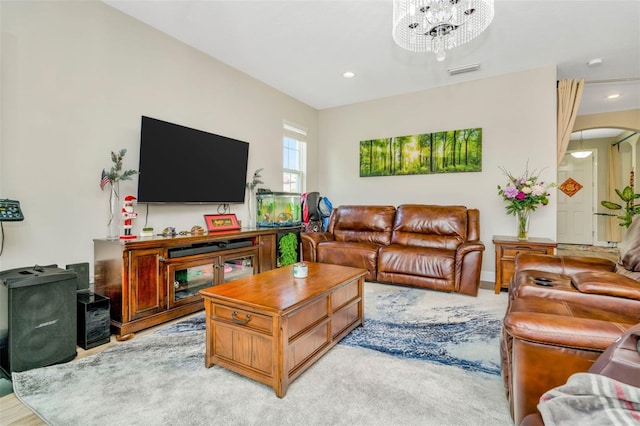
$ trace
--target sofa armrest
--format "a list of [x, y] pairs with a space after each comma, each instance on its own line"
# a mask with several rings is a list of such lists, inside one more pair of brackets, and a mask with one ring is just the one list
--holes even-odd
[[594, 272], [583, 272], [576, 274], [571, 277], [572, 285], [582, 293], [605, 295], [616, 297], [623, 297], [640, 301], [640, 283], [634, 280], [614, 272], [609, 272], [598, 271]]
[[479, 240], [468, 241], [459, 245], [456, 251], [455, 266], [456, 273], [455, 282], [456, 291], [460, 293], [476, 296], [478, 291], [482, 262], [482, 254], [485, 249], [485, 245]]
[[481, 252], [485, 250], [485, 244], [481, 241], [477, 240], [475, 241], [470, 241], [463, 243], [459, 245], [456, 251], [456, 263], [460, 265], [463, 260], [465, 255], [469, 253], [479, 251]]
[[334, 240], [333, 234], [328, 232], [318, 232], [316, 233], [303, 233], [300, 235], [301, 239], [302, 251], [302, 258], [304, 261], [315, 262], [317, 261], [317, 244], [323, 241], [330, 241]]
[[517, 256], [515, 260], [515, 275], [524, 270], [530, 270], [543, 271], [563, 275], [571, 275], [582, 272], [592, 272], [596, 271], [611, 272], [615, 270], [615, 262], [602, 258], [582, 256], [573, 256], [553, 255], [529, 253], [522, 253]]

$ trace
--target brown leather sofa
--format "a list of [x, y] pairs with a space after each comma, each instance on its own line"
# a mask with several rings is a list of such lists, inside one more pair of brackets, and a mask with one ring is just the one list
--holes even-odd
[[640, 283], [617, 271], [620, 266], [608, 260], [596, 258], [534, 254], [521, 254], [516, 259], [515, 274], [510, 284], [509, 302], [503, 325], [501, 340], [502, 375], [515, 424], [519, 424], [529, 414], [537, 412], [536, 407], [543, 393], [566, 382], [569, 376], [578, 372], [586, 372], [601, 353], [627, 330], [640, 321]]
[[343, 205], [333, 210], [326, 232], [301, 234], [304, 261], [338, 264], [368, 269], [366, 280], [413, 286], [460, 293], [476, 296], [478, 291], [484, 245], [480, 240], [479, 223], [479, 211], [460, 206], [414, 205], [387, 206]]

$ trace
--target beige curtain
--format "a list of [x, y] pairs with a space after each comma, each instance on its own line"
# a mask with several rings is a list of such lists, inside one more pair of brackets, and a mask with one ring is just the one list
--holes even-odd
[[[612, 145], [609, 150], [608, 179], [607, 192], [608, 196], [607, 200], [617, 203], [621, 202], [615, 191], [615, 188], [622, 188], [621, 179], [619, 171], [620, 165], [618, 147]], [[619, 224], [619, 220], [615, 217], [605, 217], [606, 221], [605, 234], [606, 241], [617, 242], [621, 241], [622, 237], [622, 228]], [[611, 211], [604, 209], [610, 213]]]
[[563, 158], [566, 152], [581, 99], [584, 86], [584, 79], [580, 80], [572, 79], [566, 79], [558, 81], [557, 92], [557, 164], [559, 165]]

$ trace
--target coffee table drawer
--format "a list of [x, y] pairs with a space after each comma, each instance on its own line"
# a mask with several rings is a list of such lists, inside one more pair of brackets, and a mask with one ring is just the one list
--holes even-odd
[[307, 361], [309, 357], [322, 348], [328, 346], [331, 342], [329, 326], [329, 323], [325, 323], [312, 330], [311, 330], [289, 345], [288, 349], [289, 353], [289, 372], [293, 371], [306, 361]]
[[360, 310], [360, 306], [361, 302], [359, 302], [345, 307], [334, 313], [332, 317], [332, 335], [334, 338], [338, 335], [343, 331], [356, 322], [361, 321]]
[[272, 318], [268, 316], [245, 310], [230, 307], [222, 305], [214, 305], [214, 318], [228, 321], [239, 326], [248, 328], [267, 333], [270, 335], [272, 334], [273, 322]]
[[335, 311], [349, 302], [360, 296], [359, 291], [358, 282], [354, 281], [346, 285], [339, 289], [335, 290], [332, 294], [332, 309]]
[[328, 297], [325, 296], [299, 309], [288, 316], [288, 333], [287, 337], [290, 339], [294, 337], [304, 330], [321, 320], [328, 317]]

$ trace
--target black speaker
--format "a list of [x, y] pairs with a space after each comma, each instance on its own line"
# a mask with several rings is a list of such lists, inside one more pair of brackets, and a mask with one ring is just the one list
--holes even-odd
[[76, 271], [78, 279], [77, 284], [77, 290], [88, 290], [90, 285], [89, 272], [89, 265], [88, 261], [83, 263], [71, 264], [66, 265], [66, 269]]
[[110, 299], [87, 290], [77, 291], [77, 345], [85, 349], [89, 349], [110, 342]]
[[9, 270], [0, 272], [0, 282], [7, 288], [8, 302], [8, 343], [0, 355], [0, 365], [7, 373], [23, 371], [31, 369], [68, 361], [76, 357], [76, 329], [77, 325], [76, 300], [77, 274], [73, 271], [64, 270], [53, 265], [43, 267], [39, 266]]

